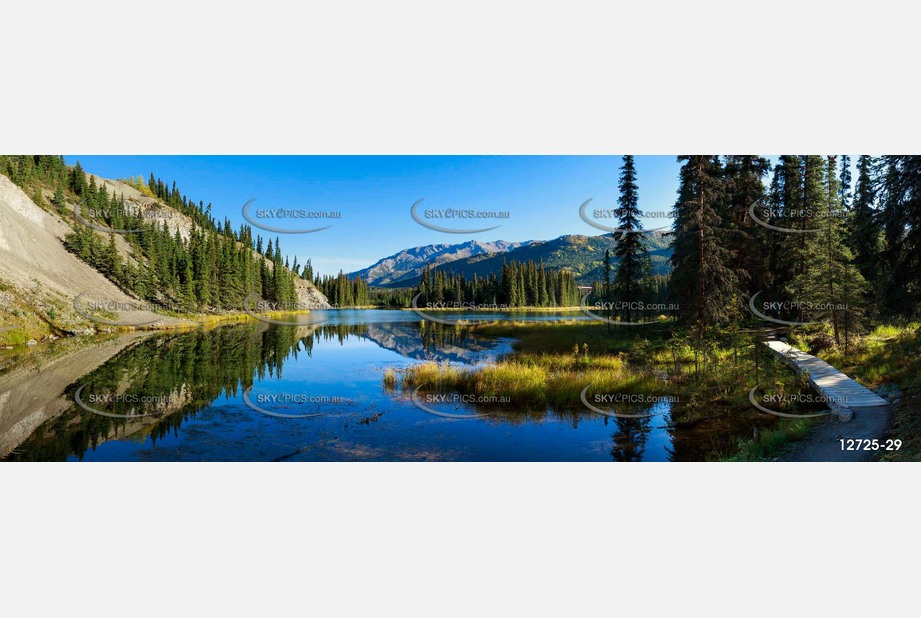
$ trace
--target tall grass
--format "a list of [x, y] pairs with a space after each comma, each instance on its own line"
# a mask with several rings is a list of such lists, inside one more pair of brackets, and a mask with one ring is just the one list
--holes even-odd
[[840, 348], [823, 353], [823, 359], [848, 374], [856, 377], [862, 382], [870, 386], [874, 386], [886, 382], [894, 382], [909, 386], [921, 384], [921, 327], [917, 322], [904, 325], [880, 325], [854, 345], [846, 357]]
[[387, 368], [384, 373], [384, 379], [383, 377], [384, 387], [389, 390], [394, 389], [397, 385], [398, 380], [396, 371], [392, 368]]
[[508, 360], [478, 368], [466, 368], [429, 362], [409, 367], [401, 371], [401, 387], [406, 390], [421, 387], [428, 391], [453, 390], [476, 395], [496, 395], [508, 397], [515, 405], [537, 405], [580, 406], [580, 392], [589, 385], [591, 392], [655, 394], [658, 383], [654, 376], [628, 370], [620, 356], [589, 357], [583, 354], [540, 355], [518, 355]]

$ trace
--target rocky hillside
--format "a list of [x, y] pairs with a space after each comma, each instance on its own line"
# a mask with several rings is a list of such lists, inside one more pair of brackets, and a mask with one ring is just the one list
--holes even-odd
[[[192, 219], [161, 201], [143, 194], [134, 187], [123, 182], [102, 178], [91, 174], [87, 174], [88, 179], [94, 179], [97, 185], [105, 187], [111, 194], [125, 197], [127, 204], [144, 212], [148, 221], [155, 221], [161, 224], [165, 223], [172, 233], [178, 233], [184, 240], [188, 240], [195, 224]], [[326, 298], [311, 282], [298, 277], [294, 280], [297, 288], [299, 305], [320, 309], [327, 309], [331, 307]], [[124, 258], [129, 256], [127, 245], [121, 236], [115, 237]], [[253, 255], [258, 259], [263, 259], [271, 271], [272, 263], [253, 250]]]
[[[66, 249], [63, 240], [79, 225], [72, 215], [75, 205], [70, 198], [62, 210], [50, 207], [54, 194], [46, 188], [30, 197], [7, 176], [0, 174], [0, 345], [19, 344], [67, 335], [87, 335], [110, 328], [88, 319], [75, 308], [75, 300], [83, 295], [77, 305], [83, 309], [87, 300], [93, 303], [106, 303], [106, 320], [139, 324], [146, 328], [171, 327], [195, 323], [146, 310], [149, 306], [116, 286], [111, 280]], [[186, 241], [196, 225], [191, 219], [162, 202], [123, 182], [87, 175], [96, 185], [105, 187], [110, 194], [123, 196], [126, 206], [143, 213], [147, 220], [165, 223], [171, 232]], [[319, 308], [329, 307], [326, 299], [309, 281], [294, 278], [299, 304]], [[128, 265], [139, 266], [128, 244], [120, 234], [112, 234], [119, 255]], [[99, 231], [93, 231], [104, 242], [109, 242], [109, 235]], [[254, 251], [256, 259], [265, 259]]]
[[[70, 225], [60, 217], [39, 207], [6, 176], [0, 174], [0, 328], [5, 330], [0, 336], [10, 343], [23, 343], [38, 336], [59, 336], [67, 334], [93, 334], [97, 325], [78, 314], [74, 307], [74, 301], [81, 293], [97, 301], [118, 303], [112, 306], [137, 306], [137, 300], [127, 295], [101, 274], [66, 250], [61, 240], [70, 230]], [[145, 311], [127, 311], [118, 316], [118, 320], [167, 325], [179, 324], [179, 320]]]

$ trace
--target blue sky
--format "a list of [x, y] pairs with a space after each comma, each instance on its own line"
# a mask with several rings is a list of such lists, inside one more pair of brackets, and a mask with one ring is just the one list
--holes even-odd
[[[356, 271], [404, 248], [437, 243], [451, 244], [471, 240], [548, 240], [564, 234], [602, 234], [579, 218], [578, 208], [586, 199], [593, 198], [591, 208], [615, 208], [621, 156], [104, 156], [65, 156], [68, 165], [80, 161], [86, 171], [112, 179], [153, 173], [169, 185], [175, 180], [183, 193], [196, 201], [212, 202], [215, 218], [229, 217], [235, 228], [245, 221], [240, 210], [248, 200], [255, 198], [251, 209], [276, 208], [342, 212], [342, 218], [335, 221], [271, 221], [272, 226], [296, 228], [315, 227], [335, 223], [330, 229], [310, 234], [280, 234], [283, 253], [304, 262], [311, 257], [316, 271], [327, 274]], [[643, 211], [669, 210], [675, 201], [679, 166], [674, 156], [636, 156], [640, 203]], [[498, 229], [471, 235], [449, 234], [423, 228], [410, 217], [410, 206], [421, 197], [425, 200], [420, 208], [467, 208], [510, 212], [510, 217], [502, 222], [456, 221], [451, 226], [473, 228], [502, 224]], [[670, 222], [650, 219], [643, 222], [649, 228], [665, 226]], [[254, 229], [265, 237], [275, 237], [275, 233]]]

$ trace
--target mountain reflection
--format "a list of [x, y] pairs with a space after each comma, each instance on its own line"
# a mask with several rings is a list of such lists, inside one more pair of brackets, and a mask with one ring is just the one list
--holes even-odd
[[[382, 369], [424, 361], [470, 366], [497, 358], [510, 351], [509, 341], [486, 338], [450, 325], [401, 319], [405, 313], [379, 321], [361, 321], [348, 313], [340, 314], [341, 320], [306, 326], [282, 326], [252, 323], [205, 330], [123, 336], [95, 348], [111, 345], [111, 351], [67, 375], [54, 364], [33, 373], [36, 384], [47, 385], [39, 406], [24, 378], [0, 380], [0, 456], [13, 461], [50, 461], [70, 459], [147, 460], [456, 460], [528, 461], [601, 460], [624, 462], [650, 460], [701, 461], [749, 429], [746, 415], [725, 416], [716, 421], [700, 422], [677, 405], [647, 409], [631, 404], [622, 413], [654, 415], [647, 418], [620, 418], [596, 414], [580, 406], [529, 409], [506, 404], [458, 404], [455, 413], [488, 415], [480, 419], [456, 421], [436, 417], [414, 406], [407, 391], [384, 389]], [[264, 415], [244, 405], [243, 393], [253, 388], [251, 397], [309, 393], [340, 398], [330, 403], [283, 402], [272, 409], [287, 415], [323, 411], [318, 418], [295, 420]], [[115, 418], [81, 409], [73, 400], [77, 392], [89, 408], [120, 416]]]
[[[126, 349], [60, 392], [61, 398], [73, 403], [75, 393], [82, 386], [81, 399], [92, 401], [87, 406], [132, 418], [114, 418], [88, 412], [75, 405], [64, 406], [65, 412], [41, 425], [6, 456], [11, 461], [64, 460], [70, 454], [79, 458], [105, 441], [116, 439], [147, 440], [154, 444], [168, 436], [177, 436], [183, 424], [221, 397], [236, 398], [257, 382], [272, 378], [282, 379], [285, 363], [297, 361], [300, 355], [311, 356], [316, 345], [333, 342], [344, 345], [351, 340], [362, 339], [411, 359], [472, 364], [487, 357], [495, 346], [490, 342], [467, 336], [455, 329], [441, 324], [404, 322], [373, 324], [326, 324], [299, 327], [274, 326], [258, 323], [155, 336]], [[3, 402], [0, 398], [0, 415], [3, 411]]]

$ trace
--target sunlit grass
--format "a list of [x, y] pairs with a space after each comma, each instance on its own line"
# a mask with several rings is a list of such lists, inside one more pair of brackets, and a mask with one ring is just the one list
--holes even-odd
[[880, 325], [853, 345], [846, 356], [841, 348], [830, 350], [822, 355], [824, 360], [848, 374], [856, 377], [867, 386], [874, 386], [888, 382], [899, 383], [908, 386], [921, 383], [921, 337], [919, 337], [919, 324], [913, 323], [902, 326], [894, 325]]
[[0, 331], [0, 345], [6, 346], [7, 345], [21, 345], [26, 343], [31, 337], [26, 331], [16, 328], [11, 328], [7, 330]]
[[[517, 406], [582, 407], [579, 395], [586, 386], [590, 393], [638, 393], [676, 396], [676, 402], [670, 410], [671, 422], [677, 426], [690, 426], [743, 412], [758, 414], [747, 397], [751, 388], [758, 384], [757, 396], [780, 395], [770, 408], [793, 414], [821, 411], [823, 405], [801, 401], [792, 396], [812, 392], [805, 378], [762, 349], [756, 371], [754, 343], [761, 340], [752, 333], [720, 333], [706, 340], [701, 350], [689, 333], [671, 329], [669, 324], [619, 330], [597, 321], [564, 320], [551, 322], [529, 321], [496, 322], [468, 327], [479, 335], [513, 338], [513, 354], [483, 367], [466, 368], [428, 363], [399, 371], [399, 388], [408, 389], [421, 386], [424, 391], [452, 391], [480, 395], [505, 395]], [[870, 386], [887, 381], [921, 381], [921, 346], [917, 323], [903, 326], [884, 325], [853, 341], [846, 358], [840, 348], [823, 349], [821, 358]], [[777, 457], [791, 441], [804, 439], [815, 419], [783, 419], [775, 426], [763, 430], [758, 440], [742, 438], [735, 447], [714, 456], [720, 460], [758, 461]], [[796, 330], [788, 336], [792, 345], [809, 352], [809, 342], [824, 330]]]
[[592, 392], [621, 393], [656, 393], [657, 382], [653, 376], [629, 371], [619, 357], [586, 357], [582, 355], [528, 355], [476, 368], [462, 368], [448, 364], [424, 363], [401, 370], [401, 384], [403, 389], [412, 389], [420, 385], [425, 391], [454, 390], [475, 395], [499, 395], [507, 397], [517, 405], [545, 404], [574, 407], [580, 405], [580, 394], [587, 385]]

